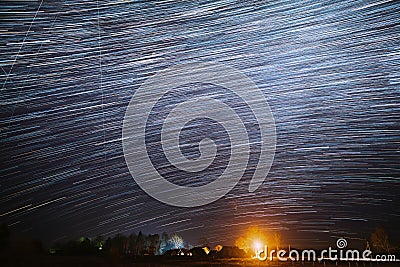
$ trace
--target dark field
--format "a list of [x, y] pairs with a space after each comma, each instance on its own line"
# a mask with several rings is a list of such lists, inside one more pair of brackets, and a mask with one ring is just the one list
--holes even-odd
[[373, 267], [377, 266], [388, 267], [395, 267], [400, 266], [399, 262], [374, 263], [352, 262], [334, 262], [328, 261], [324, 263], [314, 262], [277, 262], [261, 261], [254, 259], [232, 259], [204, 260], [187, 258], [171, 257], [165, 257], [161, 256], [157, 257], [145, 257], [134, 259], [115, 259], [104, 257], [90, 257], [68, 256], [37, 256], [33, 258], [23, 257], [3, 258], [1, 266], [11, 267], [18, 266], [34, 267], [38, 266], [45, 267], [92, 267], [128, 267], [132, 266], [149, 267], [163, 267], [184, 266], [203, 267], [207, 266], [218, 267], [244, 266], [255, 267], [261, 266], [282, 267], [296, 266], [337, 267], [335, 266], [344, 267], [354, 266], [365, 267]]

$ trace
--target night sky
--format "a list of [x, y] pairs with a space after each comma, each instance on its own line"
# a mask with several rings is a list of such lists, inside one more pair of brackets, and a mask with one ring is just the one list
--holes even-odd
[[[400, 3], [395, 1], [247, 1], [112, 1], [67, 1], [0, 2], [0, 33], [0, 135], [1, 141], [0, 222], [9, 225], [11, 231], [39, 237], [47, 243], [75, 239], [81, 236], [110, 236], [141, 231], [147, 233], [179, 233], [187, 243], [195, 245], [201, 237], [207, 237], [211, 244], [232, 244], [253, 224], [266, 231], [282, 233], [282, 243], [310, 247], [333, 246], [337, 237], [346, 237], [352, 245], [363, 244], [377, 226], [384, 226], [394, 241], [400, 242], [400, 112]], [[148, 195], [135, 183], [125, 161], [122, 140], [123, 121], [129, 102], [141, 85], [156, 73], [179, 63], [217, 62], [236, 68], [249, 77], [263, 93], [274, 117], [276, 129], [276, 149], [274, 161], [265, 181], [255, 192], [247, 190], [256, 166], [251, 163], [237, 186], [221, 199], [205, 206], [190, 208], [175, 207], [159, 202]], [[229, 156], [229, 140], [220, 125], [199, 120], [184, 131], [182, 142], [189, 158], [198, 151], [199, 137], [211, 132], [216, 144], [222, 147], [220, 158], [205, 175], [178, 177], [178, 173], [167, 172], [172, 182], [192, 186], [208, 183], [220, 174]], [[190, 88], [180, 88], [160, 102], [154, 114], [149, 134], [159, 134], [157, 115], [170, 110], [169, 104], [184, 101], [186, 91], [223, 99], [229, 99], [229, 93], [209, 86], [192, 84]], [[159, 157], [156, 150], [147, 149], [161, 173], [168, 160]], [[238, 104], [235, 110], [239, 115], [246, 109]]]

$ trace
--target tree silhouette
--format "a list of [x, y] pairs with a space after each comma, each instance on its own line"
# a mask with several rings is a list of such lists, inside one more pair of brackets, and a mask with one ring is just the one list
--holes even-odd
[[388, 234], [385, 229], [381, 227], [377, 227], [373, 233], [371, 235], [371, 240], [374, 248], [378, 250], [379, 251], [386, 251], [384, 252], [390, 253], [391, 248], [389, 242], [389, 238]]
[[136, 233], [131, 233], [128, 238], [128, 240], [129, 252], [135, 255], [136, 255], [136, 247], [137, 237]]
[[149, 246], [148, 251], [150, 255], [154, 255], [158, 253], [160, 242], [160, 238], [158, 234], [148, 235], [149, 242]]
[[137, 237], [136, 242], [135, 254], [138, 255], [143, 255], [145, 247], [145, 239], [141, 231], [140, 231]]
[[168, 250], [168, 246], [169, 238], [168, 234], [165, 232], [163, 232], [160, 239], [159, 249], [158, 253], [161, 255]]
[[281, 235], [278, 233], [274, 233], [273, 236], [273, 241], [277, 251], [279, 251], [281, 244]]

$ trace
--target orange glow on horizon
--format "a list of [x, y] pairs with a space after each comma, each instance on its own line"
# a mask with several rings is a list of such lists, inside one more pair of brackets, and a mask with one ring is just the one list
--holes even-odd
[[247, 232], [236, 240], [235, 245], [240, 248], [244, 250], [247, 254], [252, 255], [256, 254], [259, 251], [263, 249], [265, 245], [267, 245], [274, 249], [280, 247], [281, 239], [280, 234], [275, 232], [268, 233], [261, 229], [256, 226], [253, 226], [248, 228]]
[[255, 240], [253, 244], [253, 246], [256, 252], [260, 250], [261, 249], [263, 245], [260, 241], [256, 240]]

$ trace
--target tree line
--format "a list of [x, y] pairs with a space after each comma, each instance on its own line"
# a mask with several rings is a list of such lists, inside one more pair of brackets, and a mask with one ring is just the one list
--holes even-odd
[[101, 236], [94, 238], [82, 237], [77, 240], [69, 241], [62, 243], [58, 243], [51, 247], [50, 252], [52, 254], [68, 254], [79, 255], [102, 254], [108, 254], [112, 256], [130, 255], [131, 256], [156, 255], [163, 255], [167, 250], [184, 248], [184, 240], [178, 235], [173, 233], [170, 237], [165, 231], [161, 236], [158, 234], [146, 234], [139, 232], [139, 234], [133, 233], [128, 236], [122, 234], [118, 234], [113, 237], [105, 238]]

